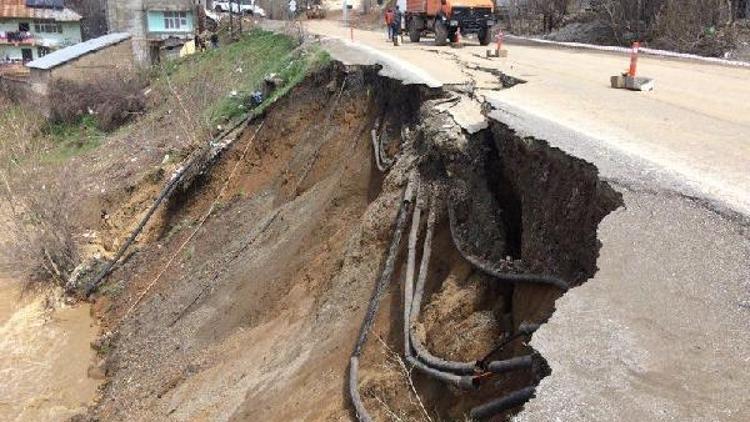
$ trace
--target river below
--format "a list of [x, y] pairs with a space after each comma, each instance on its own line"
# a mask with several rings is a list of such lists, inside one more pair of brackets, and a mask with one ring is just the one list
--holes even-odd
[[21, 284], [0, 275], [0, 393], [0, 421], [61, 421], [83, 411], [94, 398], [100, 381], [90, 378], [87, 374], [89, 366], [94, 362], [95, 354], [90, 345], [97, 335], [97, 329], [88, 304], [68, 306], [59, 301], [51, 311], [45, 305], [48, 295], [21, 295]]

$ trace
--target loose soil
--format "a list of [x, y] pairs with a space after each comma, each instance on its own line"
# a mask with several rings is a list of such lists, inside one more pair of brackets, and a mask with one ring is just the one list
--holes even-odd
[[[83, 418], [95, 420], [349, 420], [352, 416], [345, 390], [348, 359], [374, 283], [379, 275], [406, 179], [413, 168], [442, 197], [424, 305], [418, 331], [431, 351], [442, 358], [469, 361], [482, 358], [523, 322], [545, 322], [561, 292], [549, 287], [504, 284], [469, 264], [457, 250], [456, 241], [471, 254], [515, 271], [557, 275], [576, 286], [594, 275], [599, 248], [595, 231], [600, 220], [621, 203], [617, 194], [597, 176], [596, 168], [534, 139], [522, 139], [498, 123], [470, 136], [434, 105], [446, 93], [417, 86], [405, 86], [377, 75], [378, 69], [334, 64], [310, 76], [244, 130], [216, 164], [175, 195], [147, 227], [138, 244], [98, 291], [95, 307], [105, 333], [96, 344], [107, 379], [98, 401]], [[548, 373], [541, 356], [533, 369], [498, 377], [475, 392], [458, 392], [406, 368], [402, 362], [401, 282], [405, 271], [403, 246], [394, 280], [384, 299], [362, 359], [359, 385], [367, 408], [377, 420], [463, 419], [472, 407], [537, 381]], [[125, 238], [173, 168], [164, 164], [128, 177], [132, 184], [90, 199], [96, 210], [80, 218], [95, 235], [95, 248], [111, 253]], [[378, 119], [383, 122], [386, 154], [396, 162], [384, 175], [376, 169], [369, 132]], [[519, 340], [494, 357], [502, 358], [535, 353]], [[184, 250], [179, 248], [215, 201], [215, 211]], [[459, 240], [452, 236], [446, 207], [457, 208]], [[222, 197], [216, 199], [237, 163], [239, 168]], [[174, 255], [175, 261], [154, 281]]]

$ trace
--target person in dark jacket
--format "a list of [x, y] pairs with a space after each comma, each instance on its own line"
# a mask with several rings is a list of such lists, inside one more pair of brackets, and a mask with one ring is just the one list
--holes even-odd
[[401, 32], [401, 28], [403, 17], [403, 13], [398, 5], [396, 5], [393, 18], [392, 31], [394, 37], [399, 36]]

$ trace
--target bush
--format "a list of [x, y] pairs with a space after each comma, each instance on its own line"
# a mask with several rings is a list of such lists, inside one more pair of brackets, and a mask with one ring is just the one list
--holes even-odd
[[649, 42], [655, 47], [706, 55], [720, 55], [733, 47], [734, 42], [732, 32], [729, 28], [735, 16], [739, 2], [735, 0], [695, 0], [690, 2], [674, 0], [597, 0], [592, 2], [593, 9], [600, 15], [602, 20], [609, 24], [618, 43], [626, 45], [637, 40]]
[[143, 92], [145, 85], [145, 79], [139, 75], [121, 74], [114, 74], [83, 82], [64, 79], [53, 80], [49, 85], [50, 113], [50, 119], [52, 123], [74, 124], [79, 122], [84, 115], [93, 115], [97, 126], [100, 130], [107, 131], [113, 130], [128, 122], [133, 116], [143, 111], [145, 107], [145, 100]]
[[0, 231], [0, 264], [4, 263], [27, 279], [34, 281], [53, 280], [60, 285], [64, 283], [78, 261], [78, 251], [72, 239], [72, 223], [69, 213], [75, 201], [70, 181], [69, 168], [61, 166], [43, 170], [39, 160], [46, 154], [49, 146], [40, 134], [43, 127], [43, 117], [31, 110], [16, 105], [0, 104]]

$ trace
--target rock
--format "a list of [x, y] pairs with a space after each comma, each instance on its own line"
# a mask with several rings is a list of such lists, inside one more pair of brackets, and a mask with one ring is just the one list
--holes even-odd
[[284, 85], [284, 80], [274, 73], [267, 75], [264, 79], [264, 85], [262, 91], [263, 97], [265, 98], [269, 97], [272, 93]]
[[70, 293], [83, 292], [87, 285], [106, 263], [106, 261], [100, 257], [92, 257], [85, 260], [74, 269], [65, 285], [66, 292]]
[[102, 380], [106, 378], [106, 359], [100, 359], [96, 364], [90, 365], [87, 371], [87, 377], [97, 380]]

